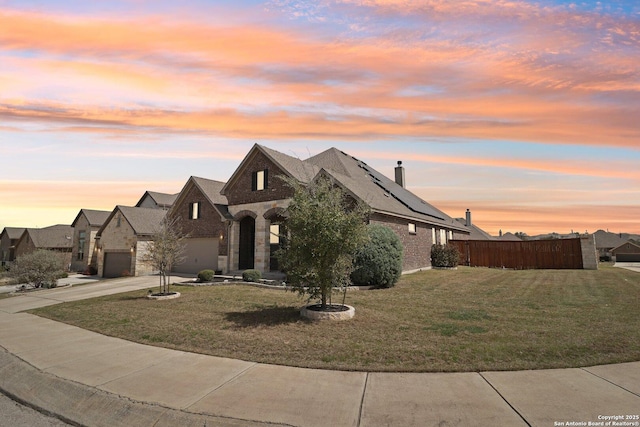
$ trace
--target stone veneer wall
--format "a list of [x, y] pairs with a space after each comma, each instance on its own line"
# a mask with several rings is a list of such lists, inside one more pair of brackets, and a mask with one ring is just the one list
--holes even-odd
[[[403, 271], [408, 271], [431, 268], [431, 247], [433, 243], [432, 238], [432, 228], [424, 224], [414, 222], [410, 220], [378, 214], [372, 214], [370, 220], [370, 224], [378, 224], [386, 226], [390, 228], [399, 236], [403, 246], [404, 251], [403, 266]], [[408, 223], [414, 223], [416, 226], [416, 234], [409, 233]]]
[[269, 271], [270, 250], [269, 239], [269, 231], [271, 223], [269, 218], [279, 211], [287, 208], [290, 202], [290, 198], [285, 200], [274, 200], [266, 202], [249, 203], [239, 205], [229, 206], [229, 211], [233, 215], [235, 220], [232, 225], [230, 235], [230, 246], [228, 260], [229, 271], [234, 271], [238, 270], [239, 260], [239, 244], [240, 230], [239, 221], [250, 213], [255, 214], [255, 237], [254, 268], [264, 273]]
[[581, 236], [580, 238], [582, 257], [583, 265], [583, 269], [594, 270], [598, 270], [598, 251], [596, 248], [595, 235], [589, 234], [590, 235]]

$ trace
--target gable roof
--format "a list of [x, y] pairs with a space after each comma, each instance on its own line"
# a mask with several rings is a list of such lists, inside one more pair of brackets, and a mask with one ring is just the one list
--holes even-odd
[[191, 176], [181, 191], [175, 201], [174, 206], [178, 206], [180, 205], [188, 190], [192, 185], [196, 186], [199, 190], [206, 198], [209, 203], [216, 209], [222, 218], [229, 219], [233, 218], [228, 209], [228, 202], [226, 197], [221, 192], [226, 183], [219, 181], [193, 176]]
[[179, 193], [174, 194], [170, 194], [151, 191], [146, 191], [144, 194], [135, 206], [136, 207], [140, 207], [141, 205], [147, 197], [151, 198], [157, 206], [170, 208], [174, 203], [178, 197]]
[[596, 242], [596, 248], [613, 248], [617, 247], [626, 242], [626, 240], [622, 238], [617, 234], [608, 232], [603, 230], [599, 230], [594, 233]]
[[113, 210], [96, 235], [101, 236], [105, 228], [111, 221], [116, 214], [120, 212], [133, 230], [136, 236], [149, 236], [155, 234], [162, 221], [166, 215], [168, 211], [160, 209], [122, 206], [118, 205]]
[[510, 232], [507, 232], [497, 238], [498, 240], [505, 241], [522, 241], [523, 239]]
[[241, 162], [239, 167], [234, 172], [230, 178], [221, 190], [221, 194], [225, 195], [228, 188], [242, 173], [247, 166], [258, 153], [262, 153], [274, 163], [286, 174], [294, 178], [303, 183], [308, 183], [318, 172], [320, 168], [312, 164], [258, 144], [254, 144], [252, 148]]
[[466, 218], [456, 218], [456, 222], [457, 221], [468, 229], [470, 233], [469, 238], [471, 240], [496, 240], [495, 236], [492, 236], [483, 230], [473, 223], [469, 226], [466, 225]]
[[0, 232], [0, 236], [4, 234], [6, 234], [10, 240], [14, 240], [19, 239], [26, 229], [27, 228], [19, 227], [5, 227], [1, 233]]
[[[308, 159], [307, 162], [313, 162], [357, 198], [368, 205], [374, 212], [411, 219], [422, 222], [437, 225], [465, 233], [469, 233], [468, 229], [443, 212], [428, 203], [394, 181], [374, 169], [366, 163], [335, 148], [326, 151]], [[329, 169], [333, 167], [339, 170]]]
[[611, 252], [617, 252], [618, 250], [619, 249], [623, 247], [623, 246], [630, 245], [634, 246], [640, 250], [640, 245], [636, 244], [634, 241], [628, 240], [627, 241], [612, 249], [611, 248]]
[[43, 249], [59, 249], [72, 248], [73, 244], [73, 228], [69, 225], [59, 225], [61, 224], [42, 228], [27, 228], [25, 230], [20, 238], [21, 241], [28, 235], [36, 248]]
[[81, 209], [71, 225], [73, 227], [75, 227], [77, 222], [82, 215], [84, 215], [89, 223], [90, 226], [101, 227], [110, 215], [109, 211], [94, 210], [86, 209]]

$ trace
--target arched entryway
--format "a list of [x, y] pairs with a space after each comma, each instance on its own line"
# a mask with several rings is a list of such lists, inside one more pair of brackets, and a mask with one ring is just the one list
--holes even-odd
[[246, 216], [240, 221], [239, 240], [239, 256], [238, 260], [239, 264], [238, 268], [241, 270], [252, 269], [254, 268], [255, 246], [255, 219], [250, 216]]

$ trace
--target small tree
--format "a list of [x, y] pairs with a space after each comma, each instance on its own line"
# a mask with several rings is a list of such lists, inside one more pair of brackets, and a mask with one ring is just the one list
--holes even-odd
[[51, 251], [41, 249], [18, 257], [12, 265], [9, 274], [17, 283], [25, 283], [33, 285], [35, 288], [46, 287], [56, 287], [58, 278], [65, 277], [64, 263], [59, 255]]
[[169, 294], [170, 276], [170, 272], [174, 266], [184, 262], [185, 245], [184, 241], [188, 236], [184, 234], [179, 226], [177, 218], [171, 218], [167, 216], [163, 220], [149, 243], [147, 250], [143, 257], [143, 261], [149, 263], [154, 269], [158, 270], [160, 278], [160, 294]]
[[320, 298], [322, 309], [327, 309], [327, 300], [331, 306], [331, 294], [334, 287], [346, 289], [350, 282], [350, 274], [353, 268], [353, 259], [356, 252], [367, 240], [366, 219], [369, 211], [365, 206], [349, 198], [329, 177], [321, 176], [305, 186], [292, 179], [283, 178], [295, 191], [288, 209], [287, 229], [291, 235], [284, 246], [277, 254], [280, 265], [286, 273], [288, 282], [301, 294], [309, 294], [309, 299]]
[[399, 279], [402, 273], [403, 247], [399, 237], [395, 232], [388, 227], [377, 224], [372, 224], [368, 226], [368, 231], [370, 238], [369, 242], [362, 246], [356, 254], [354, 270], [351, 275], [351, 278], [354, 283], [379, 287], [392, 287]]

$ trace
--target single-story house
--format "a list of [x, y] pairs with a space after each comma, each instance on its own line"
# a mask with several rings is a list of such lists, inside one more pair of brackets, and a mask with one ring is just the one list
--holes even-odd
[[599, 230], [594, 233], [595, 236], [596, 246], [600, 260], [604, 261], [611, 260], [612, 256], [612, 249], [613, 249], [625, 243], [626, 239], [622, 238], [619, 234], [606, 231], [602, 230]]
[[110, 211], [105, 211], [85, 209], [81, 209], [72, 224], [74, 231], [71, 270], [81, 272], [88, 271], [89, 267], [97, 271], [97, 260], [94, 255], [95, 239], [98, 231], [110, 215]]
[[73, 244], [73, 228], [69, 225], [53, 225], [53, 226], [42, 228], [26, 228], [17, 242], [15, 248], [15, 257], [18, 258], [23, 255], [40, 249], [52, 251], [59, 255], [65, 269], [69, 269], [71, 265], [71, 261]]
[[636, 244], [636, 242], [628, 241], [612, 249], [611, 250], [612, 257], [615, 262], [627, 262], [640, 263], [640, 245]]
[[117, 206], [110, 214], [96, 235], [96, 254], [98, 275], [103, 277], [138, 276], [153, 273], [152, 267], [143, 261], [148, 245], [152, 238], [153, 234], [157, 232], [163, 219], [168, 214], [166, 210], [150, 208]]
[[[219, 192], [226, 198], [226, 211], [222, 208], [218, 209], [214, 221], [224, 221], [226, 229], [221, 228], [221, 240], [227, 240], [226, 268], [218, 267], [226, 271], [236, 271], [254, 268], [263, 272], [278, 270], [277, 261], [272, 255], [280, 243], [281, 229], [286, 223], [286, 211], [294, 191], [277, 177], [286, 176], [306, 185], [321, 174], [329, 177], [353, 199], [367, 204], [371, 210], [369, 222], [389, 226], [400, 238], [404, 247], [404, 272], [431, 267], [430, 250], [433, 243], [444, 243], [453, 238], [454, 233], [469, 234], [468, 228], [418, 197], [406, 189], [404, 168], [399, 161], [395, 171], [395, 180], [388, 178], [362, 161], [335, 148], [329, 149], [304, 161], [257, 144], [252, 148]], [[184, 197], [174, 208], [182, 209], [182, 217], [186, 214], [186, 204], [198, 203], [195, 199]], [[202, 257], [207, 256], [203, 248]]]
[[0, 266], [4, 266], [11, 262], [15, 260], [15, 246], [25, 230], [25, 228], [11, 227], [5, 227], [0, 234]]

